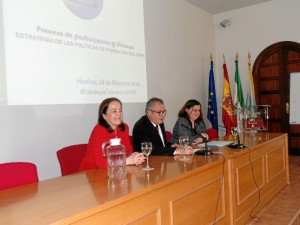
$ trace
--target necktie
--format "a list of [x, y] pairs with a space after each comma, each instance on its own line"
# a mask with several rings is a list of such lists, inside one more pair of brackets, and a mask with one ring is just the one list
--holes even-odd
[[163, 146], [165, 146], [164, 138], [163, 137], [159, 131], [159, 125], [156, 125], [155, 127], [157, 131], [157, 132], [159, 135], [162, 142]]

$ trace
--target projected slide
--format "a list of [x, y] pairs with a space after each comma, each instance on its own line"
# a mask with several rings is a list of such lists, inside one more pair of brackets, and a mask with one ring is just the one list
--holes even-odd
[[3, 26], [4, 43], [0, 43], [4, 48], [4, 61], [0, 65], [4, 74], [1, 74], [0, 87], [0, 100], [2, 104], [17, 105], [66, 104], [100, 103], [102, 99], [113, 96], [119, 98], [124, 102], [143, 102], [147, 100], [147, 89], [144, 28], [143, 1], [138, 0], [23, 0], [2, 0]]

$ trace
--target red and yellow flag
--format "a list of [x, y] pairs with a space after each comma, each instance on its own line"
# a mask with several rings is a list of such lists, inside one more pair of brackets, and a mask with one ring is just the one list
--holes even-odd
[[224, 84], [223, 93], [222, 112], [222, 120], [224, 125], [226, 129], [226, 135], [232, 134], [231, 133], [231, 128], [237, 126], [237, 122], [236, 117], [234, 113], [234, 107], [231, 94], [230, 86], [227, 68], [225, 61], [224, 59], [223, 69], [224, 71]]

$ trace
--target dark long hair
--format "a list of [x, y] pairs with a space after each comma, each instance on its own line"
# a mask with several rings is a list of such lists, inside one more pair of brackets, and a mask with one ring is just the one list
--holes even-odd
[[201, 104], [200, 102], [194, 99], [190, 99], [192, 100], [188, 100], [181, 109], [178, 114], [178, 117], [183, 117], [187, 119], [189, 120], [187, 121], [191, 121], [189, 119], [188, 113], [187, 115], [186, 109], [189, 109], [195, 106], [195, 105], [199, 105], [200, 107], [200, 113], [199, 117], [194, 121], [197, 123], [202, 120], [203, 120], [203, 116]]
[[[114, 131], [104, 118], [103, 115], [104, 114], [106, 114], [110, 103], [114, 101], [116, 101], [120, 103], [122, 107], [122, 103], [119, 99], [112, 97], [113, 98], [108, 98], [102, 101], [102, 102], [99, 107], [98, 116], [98, 124], [101, 125], [106, 128], [109, 133], [110, 131], [110, 133]], [[125, 130], [125, 126], [123, 122], [119, 125], [120, 130], [123, 131]]]

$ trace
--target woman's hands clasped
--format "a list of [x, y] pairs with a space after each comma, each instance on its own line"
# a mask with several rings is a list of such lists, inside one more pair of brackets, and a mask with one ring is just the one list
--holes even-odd
[[146, 158], [143, 154], [143, 153], [134, 152], [126, 158], [126, 165], [140, 165], [144, 162]]
[[193, 148], [190, 146], [188, 146], [185, 150], [178, 144], [175, 144], [171, 145], [171, 147], [175, 147], [176, 149], [174, 154], [177, 155], [189, 155], [194, 154]]
[[[194, 140], [194, 141], [191, 145], [192, 147], [196, 147], [195, 146], [204, 142], [204, 139], [201, 137], [198, 138]], [[209, 139], [209, 135], [205, 133], [200, 134], [207, 140]]]

